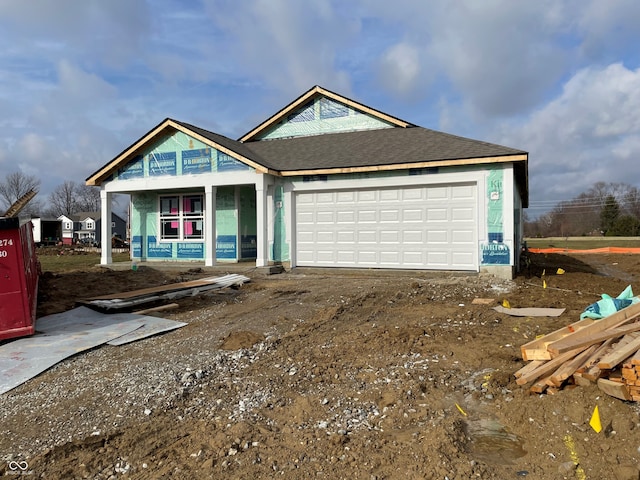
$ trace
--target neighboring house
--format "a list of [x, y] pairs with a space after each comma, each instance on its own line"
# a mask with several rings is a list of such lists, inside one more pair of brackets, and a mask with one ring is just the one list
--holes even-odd
[[60, 215], [57, 219], [61, 222], [62, 242], [65, 245], [70, 245], [74, 243], [74, 219], [68, 216], [64, 215]]
[[[62, 222], [62, 236], [64, 244], [70, 244], [86, 242], [93, 244], [101, 244], [102, 233], [101, 222], [101, 212], [80, 212], [69, 216], [63, 215], [57, 218]], [[112, 221], [108, 226], [109, 238], [115, 234], [126, 240], [126, 222], [116, 214], [112, 212], [111, 215]]]
[[[131, 259], [146, 261], [200, 261], [209, 266], [222, 261], [254, 260], [257, 267], [287, 261], [291, 267], [335, 267], [487, 271], [510, 279], [518, 263], [523, 222], [522, 209], [528, 206], [528, 152], [422, 128], [317, 86], [314, 87], [236, 141], [187, 123], [167, 118], [88, 178], [86, 184], [101, 186], [102, 216], [110, 215], [113, 193], [130, 194]], [[111, 250], [103, 247], [101, 264], [111, 264]]]

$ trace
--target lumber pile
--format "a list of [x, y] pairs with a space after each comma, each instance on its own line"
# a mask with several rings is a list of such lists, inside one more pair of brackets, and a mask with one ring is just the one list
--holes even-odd
[[529, 362], [515, 373], [516, 383], [522, 386], [529, 386], [531, 393], [554, 393], [568, 385], [583, 386], [596, 383], [602, 391], [617, 398], [630, 401], [640, 401], [640, 302], [629, 306], [607, 317], [597, 320], [587, 318], [571, 324], [521, 346], [522, 359]]

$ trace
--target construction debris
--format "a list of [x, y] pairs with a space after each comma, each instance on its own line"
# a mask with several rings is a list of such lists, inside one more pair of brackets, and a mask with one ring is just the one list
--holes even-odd
[[516, 384], [529, 387], [532, 393], [554, 393], [568, 385], [584, 386], [595, 383], [602, 391], [614, 397], [629, 401], [640, 401], [640, 303], [635, 302], [601, 319], [585, 318], [525, 344], [520, 347], [523, 360], [530, 362], [515, 373]]
[[106, 311], [130, 309], [140, 305], [165, 301], [173, 301], [179, 298], [194, 296], [206, 291], [241, 285], [250, 281], [248, 277], [236, 274], [230, 274], [220, 277], [211, 277], [190, 281], [177, 283], [127, 292], [84, 299], [77, 302], [92, 308]]

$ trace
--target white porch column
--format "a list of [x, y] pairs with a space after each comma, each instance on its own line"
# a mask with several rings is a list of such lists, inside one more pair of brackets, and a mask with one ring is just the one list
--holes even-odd
[[103, 188], [100, 192], [101, 202], [101, 265], [108, 265], [112, 264], [112, 245], [111, 241], [112, 231], [111, 227], [112, 219], [112, 194], [107, 192]]
[[205, 226], [205, 266], [212, 266], [216, 265], [216, 245], [217, 241], [216, 226], [216, 200], [217, 188], [211, 185], [205, 185], [205, 213], [206, 217], [204, 222]]
[[285, 217], [286, 233], [286, 240], [289, 246], [289, 250], [290, 268], [293, 268], [297, 266], [296, 250], [297, 247], [295, 243], [295, 207], [293, 187], [290, 183], [285, 183], [284, 188]]
[[257, 229], [257, 244], [256, 267], [262, 267], [267, 266], [269, 257], [268, 252], [268, 218], [267, 213], [269, 210], [269, 203], [267, 199], [267, 187], [266, 176], [263, 174], [258, 174], [258, 179], [256, 183], [256, 207]]

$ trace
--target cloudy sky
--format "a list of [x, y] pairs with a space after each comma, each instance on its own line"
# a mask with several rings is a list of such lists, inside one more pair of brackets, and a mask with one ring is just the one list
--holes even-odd
[[424, 127], [529, 151], [530, 215], [533, 219], [561, 200], [571, 199], [598, 181], [621, 182], [640, 187], [640, 4], [637, 0], [455, 0], [77, 0], [0, 0], [0, 179], [15, 170], [41, 178], [41, 199], [66, 180], [80, 182], [168, 116], [236, 139], [316, 84], [392, 115]]

